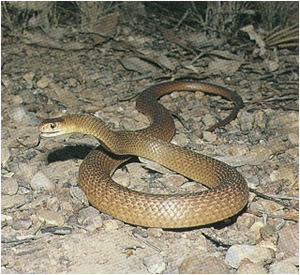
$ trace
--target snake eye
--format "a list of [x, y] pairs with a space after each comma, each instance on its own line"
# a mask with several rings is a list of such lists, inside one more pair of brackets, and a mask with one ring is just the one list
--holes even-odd
[[51, 123], [50, 126], [51, 129], [55, 129], [56, 128], [56, 124], [55, 123]]

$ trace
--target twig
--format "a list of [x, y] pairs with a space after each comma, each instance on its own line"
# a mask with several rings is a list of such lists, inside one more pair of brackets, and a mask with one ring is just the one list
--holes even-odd
[[179, 27], [183, 22], [185, 19], [189, 14], [190, 13], [188, 9], [179, 21], [174, 28], [175, 29], [179, 28]]
[[143, 237], [138, 234], [135, 234], [133, 235], [145, 244], [153, 249], [158, 252], [161, 252], [161, 249], [156, 246], [145, 240], [144, 239]]
[[24, 243], [28, 243], [36, 239], [37, 239], [37, 237], [33, 235], [29, 235], [27, 236], [18, 236], [8, 237], [2, 236], [1, 242], [4, 243], [8, 244], [12, 244], [12, 246], [15, 246], [20, 245]]
[[249, 188], [249, 190], [258, 196], [264, 199], [270, 200], [282, 205], [287, 208], [292, 209], [298, 210], [299, 209], [295, 206], [291, 206], [287, 203], [281, 200], [291, 200], [295, 199], [299, 200], [298, 198], [292, 197], [283, 196], [267, 194], [264, 194], [260, 192], [255, 189], [251, 188]]

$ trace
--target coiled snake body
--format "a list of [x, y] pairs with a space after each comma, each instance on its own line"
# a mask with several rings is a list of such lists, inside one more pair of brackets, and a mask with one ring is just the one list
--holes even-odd
[[[137, 100], [137, 108], [148, 117], [151, 124], [148, 128], [136, 131], [123, 131], [115, 132], [111, 130], [100, 120], [87, 115], [68, 115], [64, 117], [46, 120], [41, 123], [39, 127], [42, 136], [54, 136], [67, 133], [78, 132], [92, 135], [101, 141], [101, 145], [107, 150], [95, 149], [89, 153], [80, 166], [79, 175], [79, 185], [85, 193], [90, 203], [101, 211], [127, 223], [149, 227], [176, 228], [193, 227], [212, 223], [226, 219], [234, 215], [244, 208], [248, 201], [248, 189], [247, 184], [241, 174], [232, 167], [222, 162], [169, 143], [175, 132], [175, 128], [172, 116], [162, 105], [157, 102], [158, 98], [173, 91], [202, 91], [207, 93], [220, 95], [235, 103], [235, 107], [227, 118], [214, 125], [210, 130], [226, 124], [236, 117], [239, 110], [243, 105], [241, 98], [235, 93], [223, 88], [214, 85], [191, 81], [177, 81], [152, 86], [144, 91]], [[200, 193], [163, 195], [143, 193], [126, 188], [114, 182], [110, 177], [116, 168], [126, 161], [132, 155], [143, 157], [154, 161], [191, 179], [202, 183], [211, 189]]]

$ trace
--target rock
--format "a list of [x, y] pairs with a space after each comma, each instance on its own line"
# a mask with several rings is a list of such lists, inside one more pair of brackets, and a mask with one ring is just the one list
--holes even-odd
[[54, 190], [55, 190], [55, 184], [42, 172], [40, 171], [35, 174], [30, 183], [31, 188], [36, 191], [45, 191], [50, 192]]
[[49, 84], [51, 82], [51, 78], [50, 80], [48, 77], [44, 76], [38, 81], [37, 82], [37, 86], [42, 89], [46, 88]]
[[135, 227], [132, 232], [134, 236], [138, 235], [140, 237], [144, 238], [148, 238], [148, 228], [147, 230], [144, 228], [137, 226], [139, 227]]
[[247, 258], [253, 263], [263, 264], [270, 263], [272, 259], [274, 256], [274, 251], [264, 247], [248, 245], [232, 245], [228, 250], [225, 257], [225, 263], [235, 268], [239, 267], [242, 260]]
[[299, 229], [297, 224], [287, 224], [286, 226], [279, 231], [278, 249], [278, 253], [283, 253], [283, 258], [285, 258], [298, 255], [299, 249]]
[[299, 144], [299, 136], [295, 133], [289, 133], [288, 136], [289, 142], [290, 140], [291, 145], [298, 146]]
[[265, 129], [266, 125], [266, 115], [264, 111], [258, 110], [254, 113], [254, 127], [258, 127], [262, 129]]
[[164, 185], [168, 186], [169, 188], [173, 187], [180, 188], [183, 184], [187, 182], [187, 180], [184, 176], [177, 174], [164, 174], [161, 179], [160, 181], [164, 183]]
[[13, 219], [13, 217], [8, 215], [1, 214], [1, 219], [2, 226], [3, 228], [3, 224], [6, 222], [14, 220]]
[[89, 206], [89, 203], [87, 198], [85, 194], [80, 188], [75, 186], [71, 186], [70, 190], [70, 194], [72, 198], [72, 202], [76, 205], [75, 206], [79, 204], [80, 206], [84, 205], [85, 206]]
[[156, 238], [160, 238], [163, 234], [163, 232], [162, 228], [148, 228], [147, 231], [150, 237], [151, 236]]
[[85, 208], [84, 208], [79, 211], [78, 219], [78, 223], [84, 225], [87, 230], [91, 232], [100, 228], [103, 226], [103, 222], [99, 212], [96, 208], [90, 206]]
[[[172, 173], [170, 174], [174, 173], [169, 171], [172, 171], [156, 162], [140, 157], [138, 157], [141, 163], [143, 163], [147, 168], [148, 169], [158, 172], [162, 174], [167, 174]], [[128, 170], [131, 175], [134, 174], [134, 175], [140, 173], [145, 171], [143, 169], [142, 172], [139, 168], [140, 167], [134, 167], [137, 169], [131, 169], [131, 166], [128, 165]], [[137, 171], [138, 168], [140, 171]]]
[[191, 256], [184, 259], [179, 268], [179, 272], [182, 274], [226, 274], [230, 273], [230, 271], [227, 265], [221, 259], [211, 256], [204, 257], [202, 256]]
[[[92, 232], [102, 227], [103, 227], [103, 221], [100, 215], [95, 217], [94, 218], [89, 220], [87, 226], [85, 228], [90, 232]], [[107, 231], [109, 231], [108, 229]]]
[[288, 180], [292, 183], [294, 183], [296, 180], [296, 170], [294, 166], [289, 164], [280, 167], [276, 170], [271, 173], [270, 176], [270, 178], [272, 181], [283, 180], [281, 179]]
[[37, 126], [39, 123], [39, 121], [35, 114], [31, 112], [27, 112], [23, 107], [17, 106], [18, 107], [14, 107], [9, 111], [9, 115], [11, 119], [20, 124], [27, 125]]
[[268, 239], [274, 240], [274, 243], [277, 242], [278, 237], [278, 233], [276, 232], [275, 227], [269, 224], [267, 224], [262, 228], [260, 229], [260, 233], [262, 238], [264, 239], [262, 240], [270, 240]]
[[51, 197], [47, 199], [46, 208], [54, 212], [58, 212], [61, 208], [59, 199], [56, 197]]
[[17, 180], [14, 178], [10, 178], [2, 181], [1, 188], [1, 193], [3, 194], [10, 195], [14, 195], [18, 192], [18, 188], [19, 188]]
[[27, 200], [26, 199], [23, 195], [17, 195], [17, 194], [12, 196], [8, 195], [2, 195], [1, 198], [1, 206], [2, 210], [17, 207], [19, 207], [25, 204], [26, 204]]
[[152, 255], [144, 257], [143, 262], [143, 263], [146, 267], [149, 273], [154, 274], [161, 274], [166, 268], [166, 264], [164, 261], [162, 256], [158, 254], [153, 254], [155, 255]]
[[266, 274], [268, 273], [266, 269], [261, 265], [260, 264], [248, 263], [244, 264], [242, 263], [237, 272], [239, 274]]
[[35, 174], [37, 173], [37, 166], [34, 166], [28, 163], [22, 162], [20, 163], [18, 163], [18, 165], [15, 170], [15, 174], [16, 178], [21, 179], [26, 182], [30, 182]]
[[286, 258], [288, 259], [278, 262], [276, 262], [271, 265], [270, 266], [270, 274], [299, 274], [299, 268], [296, 267], [299, 267], [299, 258], [297, 257], [292, 257], [290, 258]]
[[189, 143], [189, 139], [186, 137], [182, 135], [177, 135], [172, 139], [172, 143], [177, 145], [181, 147], [184, 147], [188, 145]]
[[260, 206], [260, 210], [264, 212], [263, 213], [273, 214], [278, 211], [284, 208], [285, 207], [275, 202], [268, 200], [261, 200], [258, 202]]
[[60, 206], [63, 211], [65, 211], [69, 212], [74, 213], [74, 210], [71, 203], [68, 201], [61, 201]]
[[113, 180], [119, 184], [125, 187], [128, 187], [130, 184], [130, 176], [128, 172], [124, 170], [121, 169], [117, 169], [113, 175]]
[[110, 231], [115, 230], [119, 228], [118, 223], [114, 220], [107, 220], [103, 221], [103, 226], [104, 224], [105, 231]]
[[250, 228], [253, 224], [254, 224], [255, 220], [254, 216], [252, 214], [244, 213], [242, 214], [244, 215], [239, 216], [237, 220], [236, 224], [238, 228], [238, 229], [243, 231]]
[[285, 134], [291, 132], [293, 132], [298, 133], [299, 125], [299, 118], [297, 113], [295, 112], [277, 112], [273, 115], [272, 119], [269, 120], [268, 125], [269, 130], [270, 130], [274, 129], [280, 133], [284, 133]]
[[31, 104], [35, 102], [36, 100], [36, 98], [34, 94], [31, 90], [24, 90], [20, 92], [20, 95], [22, 99], [22, 103], [23, 102], [27, 104]]
[[254, 115], [250, 113], [246, 112], [241, 112], [238, 117], [238, 118], [240, 122], [240, 126], [242, 131], [248, 131], [252, 130], [254, 121]]
[[[9, 159], [11, 155], [10, 150], [7, 148], [3, 148], [2, 146], [1, 151], [1, 167], [6, 167]], [[3, 146], [3, 143], [2, 144]]]
[[211, 143], [215, 143], [217, 140], [217, 135], [214, 133], [207, 131], [203, 131], [203, 139]]
[[38, 218], [43, 222], [45, 221], [47, 225], [58, 226], [63, 226], [65, 222], [64, 216], [59, 213], [51, 211], [46, 209], [43, 209], [38, 212]]
[[87, 220], [91, 219], [92, 218], [96, 217], [100, 215], [99, 211], [95, 208], [91, 206], [84, 208], [79, 211], [78, 216], [78, 222], [81, 224], [85, 224]]
[[215, 118], [211, 115], [209, 114], [205, 114], [202, 118], [203, 123], [207, 126], [205, 127], [210, 127], [214, 125], [216, 122]]
[[12, 228], [16, 230], [27, 230], [31, 227], [32, 223], [33, 222], [29, 219], [21, 219], [14, 221], [12, 224]]
[[23, 79], [28, 83], [31, 83], [33, 80], [35, 76], [35, 73], [34, 72], [31, 72], [27, 73], [23, 75]]
[[9, 114], [10, 118], [16, 122], [20, 123], [24, 121], [24, 117], [25, 118], [27, 114], [24, 108], [22, 107], [16, 107], [12, 108], [9, 112]]

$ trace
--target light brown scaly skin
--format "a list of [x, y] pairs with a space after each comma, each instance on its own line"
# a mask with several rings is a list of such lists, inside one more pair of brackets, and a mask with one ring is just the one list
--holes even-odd
[[[241, 98], [235, 93], [217, 86], [198, 82], [179, 81], [177, 82], [170, 82], [152, 86], [144, 91], [137, 100], [137, 108], [149, 118], [151, 124], [148, 128], [136, 131], [128, 131], [112, 132], [101, 120], [85, 115], [69, 115], [61, 118], [46, 120], [38, 127], [44, 136], [52, 136], [66, 133], [79, 132], [93, 135], [100, 140], [102, 145], [107, 151], [97, 148], [88, 154], [81, 165], [79, 173], [79, 184], [87, 196], [91, 204], [101, 211], [127, 223], [148, 227], [177, 228], [191, 227], [209, 224], [229, 218], [243, 209], [248, 201], [248, 187], [243, 177], [232, 167], [222, 162], [177, 146], [169, 143], [175, 132], [175, 126], [171, 115], [162, 105], [157, 102], [158, 98], [173, 91], [202, 91], [207, 93], [220, 95], [234, 102], [235, 106], [230, 115], [209, 129], [212, 130], [228, 123], [235, 118], [239, 110], [243, 105]], [[149, 194], [131, 190], [121, 186], [111, 180], [111, 175], [119, 165], [129, 159], [130, 155], [140, 156], [157, 162], [189, 178], [202, 183], [211, 189], [200, 193], [165, 195]]]

